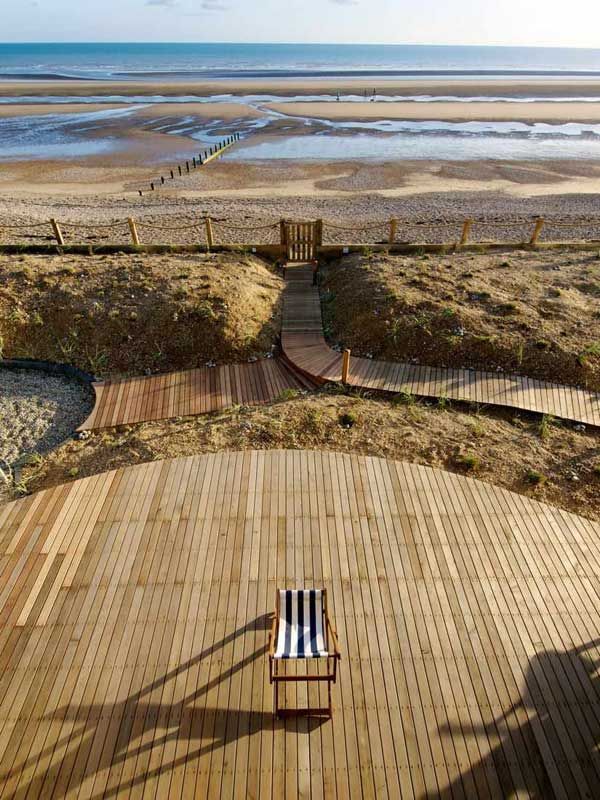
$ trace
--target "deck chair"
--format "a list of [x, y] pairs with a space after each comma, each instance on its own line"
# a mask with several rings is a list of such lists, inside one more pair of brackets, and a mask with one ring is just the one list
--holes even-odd
[[[341, 659], [336, 632], [332, 625], [327, 612], [327, 594], [325, 589], [302, 589], [298, 590], [278, 590], [276, 598], [276, 606], [270, 635], [269, 650], [270, 684], [274, 684], [274, 711], [278, 717], [287, 714], [332, 715], [331, 693], [331, 684], [336, 682], [337, 674], [337, 663]], [[288, 681], [327, 682], [328, 700], [328, 708], [286, 709], [279, 709], [279, 683]], [[302, 659], [327, 659], [327, 672], [312, 674], [286, 674], [283, 662]]]

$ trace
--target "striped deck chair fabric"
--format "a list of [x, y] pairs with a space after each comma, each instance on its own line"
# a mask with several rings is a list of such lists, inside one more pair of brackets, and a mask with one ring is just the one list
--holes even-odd
[[328, 656], [324, 627], [323, 595], [322, 590], [309, 589], [311, 590], [280, 590], [279, 617], [277, 644], [273, 658], [280, 659], [319, 658]]

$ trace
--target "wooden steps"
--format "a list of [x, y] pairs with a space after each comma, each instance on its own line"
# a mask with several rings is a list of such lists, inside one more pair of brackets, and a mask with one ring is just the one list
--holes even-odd
[[281, 359], [266, 359], [246, 364], [228, 365], [211, 368], [207, 367], [152, 376], [93, 383], [96, 399], [94, 408], [88, 419], [80, 426], [79, 430], [96, 430], [121, 425], [208, 413], [225, 409], [237, 405], [262, 405], [277, 400], [286, 389], [311, 389], [315, 386], [310, 380], [288, 366]]
[[[503, 373], [458, 369], [439, 368], [350, 357], [349, 386], [396, 393], [405, 392], [422, 397], [444, 397], [452, 400], [473, 402], [485, 405], [495, 405], [544, 414], [589, 425], [600, 426], [600, 394], [572, 387]], [[287, 265], [282, 334], [282, 347], [286, 358], [304, 374], [318, 383], [341, 380], [342, 356], [327, 345], [323, 334], [319, 292], [312, 284], [313, 273], [311, 265]]]
[[[0, 508], [0, 797], [225, 799], [423, 798], [596, 797], [600, 778], [600, 638], [600, 525], [472, 479], [420, 466], [361, 456], [299, 451], [219, 453], [129, 467], [50, 489]], [[326, 587], [343, 654], [331, 720], [275, 719], [267, 669], [268, 628], [277, 588]], [[320, 705], [318, 686], [289, 685], [286, 703]]]

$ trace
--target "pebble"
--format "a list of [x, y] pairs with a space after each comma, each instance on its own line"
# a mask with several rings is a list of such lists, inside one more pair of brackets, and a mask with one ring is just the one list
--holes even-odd
[[93, 394], [90, 388], [67, 377], [50, 375], [36, 370], [18, 370], [0, 369], [0, 460], [11, 466], [34, 453], [43, 453], [55, 447], [70, 437], [78, 426], [89, 414], [93, 406]]

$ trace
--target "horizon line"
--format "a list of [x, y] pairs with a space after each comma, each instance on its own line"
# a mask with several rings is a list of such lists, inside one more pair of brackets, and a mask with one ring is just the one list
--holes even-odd
[[485, 44], [415, 43], [408, 42], [402, 43], [378, 42], [330, 42], [296, 41], [186, 41], [138, 40], [119, 41], [109, 40], [73, 40], [67, 41], [55, 40], [51, 41], [43, 40], [0, 41], [0, 46], [43, 45], [113, 45], [117, 46], [130, 45], [210, 45], [277, 46], [285, 45], [289, 46], [342, 47], [375, 47], [398, 48], [402, 47], [427, 48], [488, 48], [511, 49], [587, 50], [600, 53], [600, 47], [569, 45], [563, 45]]

